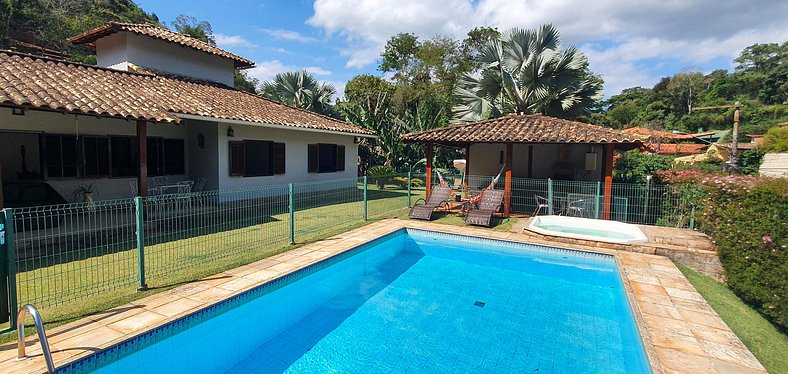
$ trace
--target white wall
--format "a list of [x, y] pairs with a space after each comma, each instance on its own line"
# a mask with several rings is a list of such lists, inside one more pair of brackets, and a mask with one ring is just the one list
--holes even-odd
[[165, 72], [222, 83], [232, 87], [234, 83], [234, 64], [232, 60], [196, 50], [185, 46], [127, 32], [120, 32], [96, 40], [97, 65], [104, 67], [109, 67], [126, 71], [129, 63]]
[[[196, 121], [183, 121], [188, 131], [187, 151], [188, 155], [187, 160], [188, 169], [192, 172], [192, 180], [201, 177], [207, 178], [203, 190], [215, 190], [219, 189], [218, 167], [219, 160], [217, 134], [217, 130], [218, 123], [214, 122]], [[198, 137], [201, 133], [205, 140], [203, 148], [199, 146]]]
[[[4, 181], [7, 173], [14, 173], [18, 170], [6, 170], [6, 165], [22, 164], [18, 161], [9, 161], [5, 159], [6, 153], [10, 153], [12, 157], [19, 157], [18, 143], [10, 142], [1, 133], [8, 131], [33, 134], [38, 133], [88, 135], [104, 136], [108, 135], [129, 136], [136, 136], [136, 122], [119, 119], [99, 118], [87, 116], [64, 115], [59, 113], [27, 110], [25, 116], [12, 116], [10, 108], [0, 108], [0, 149], [4, 149], [0, 155], [3, 168]], [[81, 183], [94, 183], [100, 192], [95, 197], [102, 200], [132, 197], [129, 182], [137, 180], [133, 178], [48, 178], [47, 182], [68, 201], [74, 201], [73, 192]], [[161, 137], [181, 139], [186, 139], [185, 156], [189, 160], [190, 145], [187, 127], [170, 124], [152, 124], [148, 123], [148, 137]], [[35, 148], [27, 148], [28, 164], [28, 169], [37, 171], [41, 173], [38, 161], [31, 163], [31, 156], [38, 158], [39, 150], [37, 144]], [[169, 180], [176, 181], [186, 179], [190, 171], [189, 166], [187, 162], [185, 175], [168, 176]]]
[[[561, 147], [557, 144], [513, 144], [513, 165], [512, 172], [514, 177], [523, 178], [528, 177], [528, 147], [533, 146], [533, 156], [531, 178], [545, 179], [554, 177], [554, 169], [561, 159], [560, 151]], [[603, 149], [602, 145], [572, 144], [565, 155], [566, 161], [572, 165], [574, 180], [594, 181], [599, 180], [602, 172], [603, 154]], [[501, 143], [481, 143], [470, 146], [469, 167], [469, 175], [476, 175], [493, 176], [498, 173], [503, 165], [500, 161], [500, 152], [504, 151], [504, 163], [506, 159], [506, 145]], [[585, 171], [585, 154], [591, 150], [597, 153], [596, 171]]]
[[[223, 190], [253, 187], [276, 184], [283, 184], [299, 182], [357, 178], [358, 174], [357, 169], [358, 147], [353, 142], [353, 136], [349, 135], [328, 134], [305, 131], [268, 128], [250, 125], [229, 125], [225, 123], [220, 123], [217, 130], [218, 139], [218, 169], [219, 189]], [[281, 175], [254, 177], [238, 177], [229, 175], [229, 161], [228, 154], [229, 142], [240, 140], [265, 140], [286, 143], [285, 150], [286, 173]], [[345, 145], [345, 171], [329, 173], [307, 173], [307, 145], [315, 143], [324, 143]], [[227, 130], [229, 126], [233, 127], [235, 136], [231, 138], [227, 137]]]

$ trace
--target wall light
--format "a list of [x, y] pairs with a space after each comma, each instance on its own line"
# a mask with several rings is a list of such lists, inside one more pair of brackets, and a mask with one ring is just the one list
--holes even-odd
[[361, 137], [354, 137], [353, 139], [353, 143], [355, 144], [359, 144], [361, 141]]
[[25, 114], [25, 108], [15, 107], [13, 108], [12, 109], [12, 115], [24, 116]]
[[197, 142], [200, 149], [204, 148], [205, 144], [205, 136], [201, 133], [200, 132], [197, 136]]
[[235, 135], [234, 130], [230, 125], [227, 130], [227, 137], [234, 137]]

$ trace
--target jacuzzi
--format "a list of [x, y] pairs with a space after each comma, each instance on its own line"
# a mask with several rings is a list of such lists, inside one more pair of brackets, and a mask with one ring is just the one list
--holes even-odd
[[635, 225], [614, 221], [551, 215], [546, 216], [537, 216], [533, 218], [527, 229], [534, 232], [545, 235], [614, 243], [638, 243], [647, 242], [648, 239], [639, 227]]

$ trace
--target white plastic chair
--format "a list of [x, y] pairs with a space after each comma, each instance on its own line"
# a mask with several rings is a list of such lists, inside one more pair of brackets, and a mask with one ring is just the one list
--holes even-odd
[[536, 208], [533, 213], [532, 216], [537, 216], [544, 208], [545, 212], [549, 212], [549, 200], [546, 198], [535, 194], [534, 196], [536, 203]]

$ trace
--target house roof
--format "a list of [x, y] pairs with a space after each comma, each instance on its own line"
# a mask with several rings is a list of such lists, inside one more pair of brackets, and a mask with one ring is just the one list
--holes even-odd
[[96, 40], [109, 35], [119, 32], [129, 32], [177, 44], [228, 59], [233, 60], [236, 68], [250, 68], [254, 66], [254, 62], [250, 60], [224, 50], [192, 37], [172, 31], [156, 25], [148, 24], [139, 24], [110, 22], [105, 25], [76, 36], [69, 38], [69, 41], [75, 44], [83, 44], [94, 48]]
[[645, 145], [647, 151], [663, 155], [688, 155], [704, 153], [708, 147], [708, 144], [686, 144], [664, 143], [652, 143]]
[[623, 130], [625, 134], [635, 135], [639, 136], [643, 139], [658, 138], [680, 141], [687, 140], [692, 140], [696, 138], [714, 136], [716, 133], [712, 131], [708, 132], [687, 134], [678, 134], [664, 131], [656, 130], [640, 127], [631, 127]]
[[143, 74], [104, 68], [6, 51], [0, 51], [0, 106], [24, 107], [34, 109], [117, 118], [174, 123], [180, 123], [179, 114], [211, 118], [219, 120], [233, 120], [287, 127], [366, 135], [375, 135], [372, 131], [312, 112], [291, 107], [222, 85], [196, 82], [147, 73]]
[[[740, 142], [738, 143], [737, 144], [737, 149], [740, 150], [749, 150], [754, 149], [758, 147], [758, 144], [750, 142]], [[722, 147], [728, 149], [732, 149], [732, 143], [715, 143], [720, 147]]]
[[465, 145], [473, 143], [578, 143], [615, 143], [620, 144], [622, 149], [632, 149], [641, 144], [641, 140], [637, 137], [625, 134], [619, 131], [585, 123], [541, 115], [521, 115], [511, 114], [506, 116], [483, 121], [402, 135], [401, 137], [405, 142], [424, 143], [432, 142], [449, 145]]

